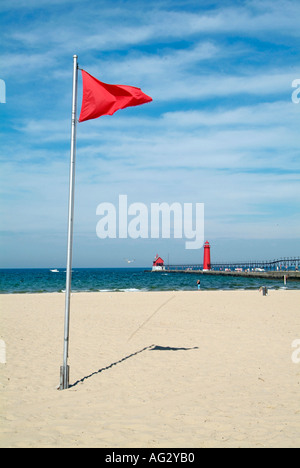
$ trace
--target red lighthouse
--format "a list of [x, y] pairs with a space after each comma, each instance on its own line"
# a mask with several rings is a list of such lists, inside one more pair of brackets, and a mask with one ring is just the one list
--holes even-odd
[[206, 271], [211, 270], [211, 266], [210, 249], [210, 245], [208, 241], [206, 241], [206, 242], [204, 245], [204, 254], [203, 267], [203, 271]]

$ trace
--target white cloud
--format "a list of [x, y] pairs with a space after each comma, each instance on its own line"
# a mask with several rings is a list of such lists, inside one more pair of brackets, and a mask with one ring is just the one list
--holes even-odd
[[[171, 168], [179, 168], [186, 167], [235, 170], [259, 170], [277, 169], [300, 170], [296, 157], [299, 145], [299, 139], [297, 131], [299, 114], [297, 105], [283, 101], [228, 109], [219, 108], [204, 111], [168, 112], [157, 118], [123, 116], [121, 113], [114, 117], [105, 117], [99, 120], [78, 125], [78, 154], [90, 161], [96, 158], [123, 161], [123, 165], [130, 162], [132, 169]], [[31, 120], [18, 127], [26, 136], [26, 140], [33, 144], [37, 140], [42, 144], [61, 142], [68, 144], [70, 123], [66, 121]]]
[[216, 109], [212, 112], [199, 110], [187, 111], [168, 112], [163, 115], [163, 119], [170, 124], [179, 124], [183, 127], [195, 127], [204, 126], [208, 127], [225, 126], [264, 127], [272, 125], [278, 126], [283, 123], [286, 127], [295, 126], [300, 115], [300, 110], [289, 102], [281, 101], [263, 103], [251, 106], [238, 107], [229, 109], [223, 108]]
[[[74, 3], [65, 0], [63, 4], [67, 10], [68, 19], [66, 23], [64, 14], [54, 20], [51, 11], [51, 2], [45, 5], [50, 8], [50, 13], [42, 25], [38, 20], [34, 21], [30, 29], [25, 31], [13, 30], [7, 33], [7, 37], [15, 41], [19, 41], [30, 46], [41, 47], [45, 45], [60, 48], [60, 52], [67, 51], [71, 52], [75, 49], [81, 52], [95, 50], [100, 51], [125, 50], [132, 46], [139, 46], [157, 41], [172, 40], [191, 40], [197, 36], [228, 34], [227, 33], [258, 36], [277, 35], [299, 36], [298, 20], [300, 12], [299, 2], [286, 0], [274, 1], [250, 1], [237, 5], [233, 1], [231, 6], [221, 5], [214, 9], [206, 11], [189, 12], [175, 7], [149, 3], [137, 9], [134, 3], [125, 9], [117, 1], [113, 10], [106, 2], [101, 9], [95, 8], [87, 8], [78, 1]], [[36, 0], [29, 2], [10, 2], [10, 7], [38, 7]]]
[[31, 80], [33, 74], [37, 71], [44, 71], [54, 66], [56, 62], [55, 56], [52, 52], [42, 53], [33, 53], [7, 53], [0, 56], [1, 66], [1, 75], [6, 77], [15, 75], [19, 76], [21, 81], [23, 81], [23, 76], [31, 75]]

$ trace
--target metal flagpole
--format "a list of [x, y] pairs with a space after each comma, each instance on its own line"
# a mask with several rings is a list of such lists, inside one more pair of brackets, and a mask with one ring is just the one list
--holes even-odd
[[76, 144], [77, 104], [78, 63], [78, 55], [73, 55], [73, 86], [72, 109], [71, 132], [70, 173], [69, 190], [69, 202], [68, 225], [68, 237], [67, 258], [66, 281], [65, 315], [64, 334], [64, 342], [63, 365], [60, 369], [60, 390], [69, 389], [69, 370], [68, 361], [69, 339], [70, 307], [71, 285], [72, 261], [73, 235], [74, 207], [75, 177]]

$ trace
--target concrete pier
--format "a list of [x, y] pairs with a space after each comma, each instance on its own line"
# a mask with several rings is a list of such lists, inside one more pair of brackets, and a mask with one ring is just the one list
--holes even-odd
[[181, 273], [198, 275], [227, 276], [254, 278], [281, 280], [281, 279], [285, 282], [292, 280], [296, 280], [300, 281], [300, 256], [297, 257], [286, 257], [275, 260], [267, 261], [251, 261], [220, 263], [213, 263], [208, 266], [208, 262], [201, 264], [170, 264], [164, 266], [164, 271], [171, 273]]
[[241, 271], [216, 271], [212, 270], [208, 271], [187, 269], [185, 270], [170, 269], [170, 270], [166, 267], [165, 273], [175, 273], [190, 274], [203, 275], [226, 276], [242, 277], [255, 278], [276, 279], [280, 279], [284, 280], [284, 276], [288, 280], [296, 280], [300, 281], [300, 271], [271, 271], [259, 272], [255, 271], [251, 272]]

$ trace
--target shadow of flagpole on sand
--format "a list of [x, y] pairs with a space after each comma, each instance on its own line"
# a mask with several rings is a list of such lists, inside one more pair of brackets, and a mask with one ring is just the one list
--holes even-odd
[[75, 387], [79, 384], [84, 382], [92, 377], [97, 375], [112, 368], [117, 365], [131, 358], [148, 350], [151, 351], [186, 351], [196, 349], [198, 349], [198, 347], [187, 348], [183, 347], [177, 347], [161, 346], [155, 345], [153, 344], [135, 352], [105, 367], [101, 368], [87, 376], [86, 376], [81, 379], [77, 380], [74, 384], [70, 384], [69, 388]]

